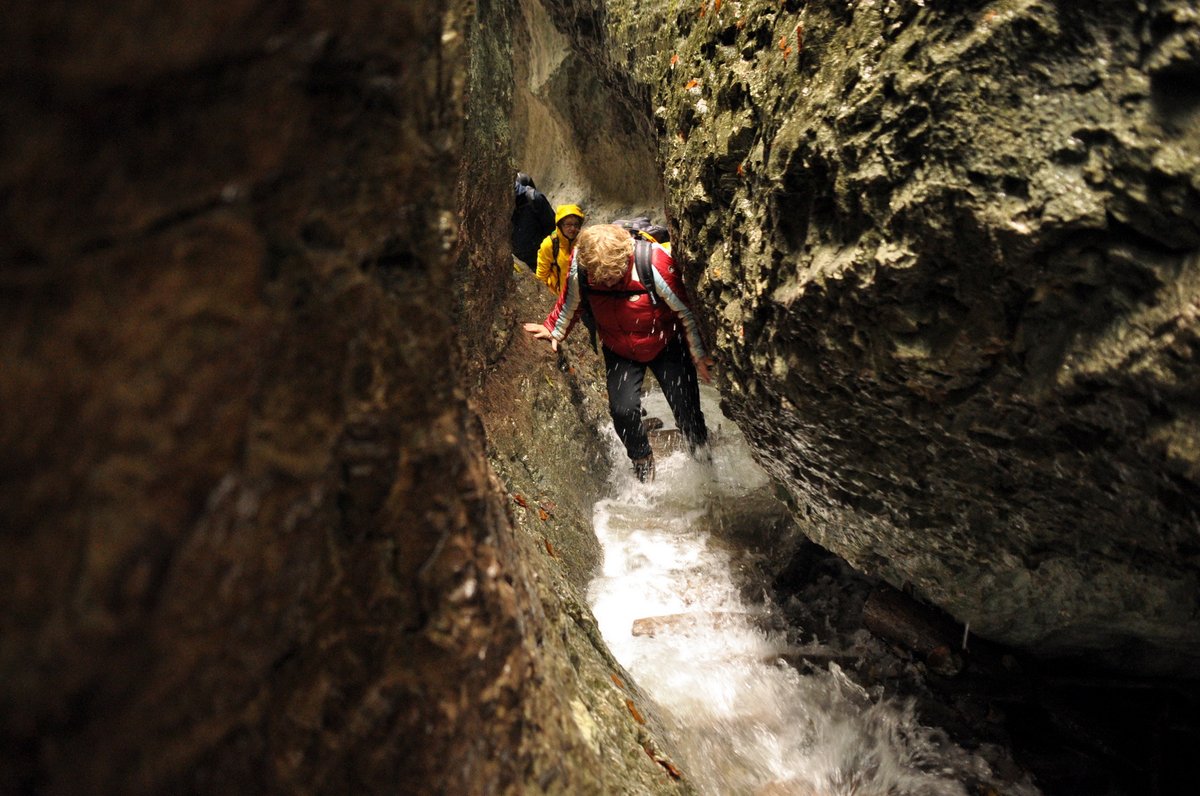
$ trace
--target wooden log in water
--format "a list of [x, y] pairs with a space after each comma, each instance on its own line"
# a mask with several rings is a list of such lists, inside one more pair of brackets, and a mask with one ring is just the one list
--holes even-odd
[[857, 664], [863, 657], [830, 648], [818, 647], [789, 647], [778, 654], [777, 658], [781, 658], [791, 665], [796, 666], [803, 662], [818, 665], [826, 665], [834, 662], [840, 666]]
[[897, 643], [922, 657], [931, 671], [946, 676], [957, 675], [963, 668], [962, 658], [954, 651], [961, 642], [962, 634], [960, 629], [944, 616], [893, 589], [883, 588], [872, 593], [867, 600], [863, 610], [864, 625], [876, 636]]
[[718, 611], [705, 611], [638, 618], [633, 622], [631, 632], [633, 636], [653, 637], [660, 634], [688, 632], [698, 628], [712, 628], [729, 621], [738, 620], [749, 622], [758, 622], [765, 617], [750, 613]]

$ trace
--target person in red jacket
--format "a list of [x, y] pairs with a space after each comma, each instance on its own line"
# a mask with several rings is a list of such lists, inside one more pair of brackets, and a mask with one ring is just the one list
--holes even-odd
[[654, 479], [654, 461], [641, 413], [641, 389], [647, 367], [653, 372], [663, 390], [678, 427], [692, 453], [707, 443], [708, 434], [701, 408], [697, 378], [709, 383], [711, 360], [705, 349], [687, 295], [670, 254], [655, 243], [651, 260], [654, 295], [640, 281], [633, 257], [634, 243], [628, 232], [620, 227], [606, 224], [590, 227], [579, 234], [565, 289], [543, 323], [525, 323], [525, 330], [540, 339], [550, 339], [553, 349], [568, 335], [587, 302], [593, 316], [605, 360], [610, 413], [617, 433], [641, 481]]

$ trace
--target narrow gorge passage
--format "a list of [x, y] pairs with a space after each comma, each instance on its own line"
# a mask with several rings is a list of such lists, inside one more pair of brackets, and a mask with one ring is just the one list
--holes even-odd
[[[705, 0], [691, 3], [620, 0], [358, 0], [354, 3], [116, 1], [19, 4], [0, 30], [0, 524], [0, 794], [130, 796], [169, 794], [608, 796], [920, 794], [1087, 796], [1191, 796], [1200, 726], [1200, 22], [1194, 1]], [[544, 317], [555, 296], [512, 265], [513, 176], [525, 170], [555, 204], [578, 203], [590, 224], [647, 213], [666, 224], [715, 369], [724, 415], [710, 470], [662, 449], [657, 483], [634, 487], [623, 451], [610, 452], [604, 365], [580, 331], [557, 354], [518, 325]], [[901, 621], [923, 608], [952, 627], [935, 645], [907, 643]]]
[[[805, 796], [864, 794], [951, 796], [980, 793], [1000, 793], [1023, 796], [1039, 793], [1026, 779], [1005, 782], [979, 752], [966, 752], [939, 728], [926, 726], [912, 705], [879, 688], [865, 689], [831, 659], [846, 652], [812, 641], [802, 651], [820, 664], [804, 673], [786, 660], [805, 628], [787, 627], [767, 596], [770, 586], [756, 560], [766, 552], [747, 549], [745, 524], [756, 516], [736, 504], [770, 499], [767, 477], [753, 460], [737, 428], [721, 416], [715, 390], [706, 387], [701, 395], [713, 434], [711, 463], [696, 461], [679, 449], [669, 452], [669, 432], [661, 438], [657, 480], [643, 485], [619, 466], [612, 476], [613, 494], [595, 505], [594, 525], [604, 550], [604, 566], [589, 588], [589, 600], [604, 637], [614, 654], [657, 703], [682, 758], [676, 762], [686, 780], [703, 794], [794, 794]], [[649, 414], [669, 420], [670, 414], [659, 391], [647, 395]], [[991, 757], [1005, 757], [1005, 750], [989, 749]]]

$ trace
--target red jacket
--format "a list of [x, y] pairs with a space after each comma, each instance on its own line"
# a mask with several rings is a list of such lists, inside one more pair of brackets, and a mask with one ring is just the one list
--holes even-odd
[[[682, 281], [676, 272], [671, 255], [655, 244], [652, 258], [658, 302], [655, 306], [647, 293], [621, 294], [605, 294], [602, 290], [627, 291], [642, 289], [630, 255], [624, 278], [610, 289], [589, 285], [588, 300], [596, 320], [597, 332], [604, 345], [620, 356], [639, 362], [649, 362], [659, 355], [676, 334], [685, 333], [693, 359], [702, 359], [706, 354]], [[573, 327], [581, 307], [580, 279], [577, 265], [573, 260], [566, 287], [544, 323], [555, 340], [562, 341]]]

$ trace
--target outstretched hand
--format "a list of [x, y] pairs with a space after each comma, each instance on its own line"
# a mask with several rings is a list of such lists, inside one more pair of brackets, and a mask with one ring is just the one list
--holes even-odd
[[711, 376], [709, 369], [714, 363], [712, 356], [706, 356], [695, 361], [696, 370], [700, 380], [707, 384], [711, 383]]
[[523, 327], [525, 331], [531, 333], [536, 339], [546, 339], [550, 340], [552, 350], [557, 352], [558, 348], [558, 341], [553, 339], [550, 331], [543, 325], [539, 323], [524, 323]]

